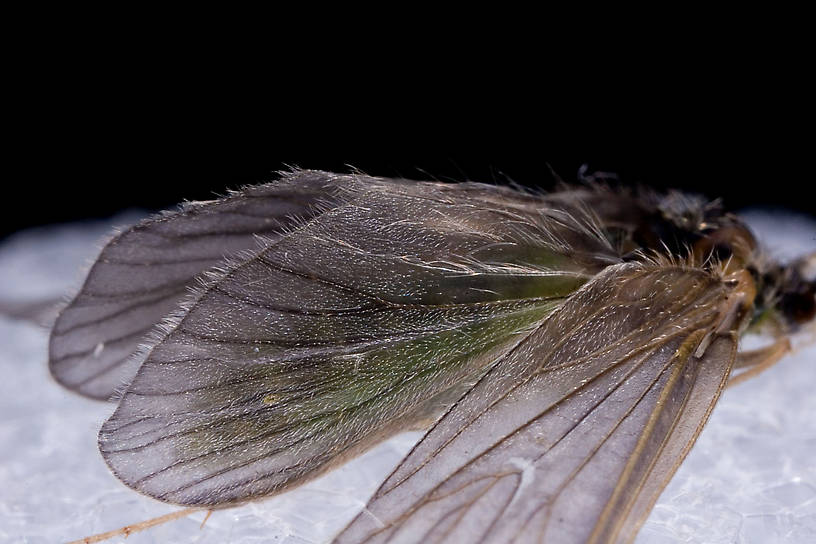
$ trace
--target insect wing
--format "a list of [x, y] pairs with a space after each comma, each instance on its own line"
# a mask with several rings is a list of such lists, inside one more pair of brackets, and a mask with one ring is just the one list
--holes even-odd
[[277, 182], [248, 188], [216, 201], [187, 204], [179, 212], [161, 214], [141, 222], [114, 237], [103, 249], [78, 294], [61, 312], [52, 330], [50, 342], [50, 370], [57, 380], [70, 389], [94, 398], [109, 399], [117, 389], [132, 378], [142, 360], [132, 356], [154, 326], [184, 298], [200, 273], [222, 262], [225, 256], [257, 246], [256, 234], [274, 241], [295, 225], [320, 213], [336, 204], [337, 187], [343, 185], [347, 176], [328, 175], [322, 172], [297, 171]]
[[[528, 210], [483, 186], [469, 185], [466, 195], [441, 184], [411, 184], [369, 179], [368, 183], [348, 188], [346, 202], [243, 260], [233, 262], [201, 290], [152, 349], [117, 408], [100, 433], [100, 450], [115, 474], [132, 488], [168, 502], [213, 506], [238, 502], [275, 492], [314, 476], [396, 431], [438, 412], [483, 373], [487, 366], [531, 332], [560, 302], [617, 257], [600, 236], [584, 225], [561, 216]], [[485, 202], [490, 197], [505, 205]]]
[[444, 415], [381, 486], [362, 513], [337, 537], [336, 542], [606, 542], [631, 540], [653, 504], [694, 441], [718, 397], [733, 364], [735, 345], [734, 335], [718, 336], [699, 360], [693, 354], [704, 334], [715, 325], [726, 294], [722, 282], [702, 270], [629, 264], [610, 267], [571, 298], [540, 327], [500, 360]]

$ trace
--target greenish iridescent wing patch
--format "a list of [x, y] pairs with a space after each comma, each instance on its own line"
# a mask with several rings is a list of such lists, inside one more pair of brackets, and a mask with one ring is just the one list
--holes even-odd
[[[607, 268], [562, 305], [537, 329], [488, 370], [482, 378], [458, 400], [414, 448], [373, 496], [362, 513], [336, 538], [336, 543], [489, 542], [540, 543], [631, 542], [655, 500], [693, 444], [729, 376], [736, 350], [736, 332], [721, 330], [723, 310], [730, 296], [725, 282], [704, 270], [678, 266], [625, 264]], [[719, 333], [698, 358], [695, 354], [702, 340], [715, 329]]]
[[206, 283], [165, 328], [100, 435], [100, 449], [112, 471], [129, 486], [161, 500], [183, 504], [215, 506], [238, 502], [279, 491], [309, 478], [439, 410], [545, 319], [563, 300], [617, 258], [602, 238], [587, 225], [531, 206], [485, 206], [483, 200], [493, 189], [473, 185], [462, 195], [442, 184], [397, 183], [368, 178], [343, 188], [344, 203], [250, 255], [230, 263]]

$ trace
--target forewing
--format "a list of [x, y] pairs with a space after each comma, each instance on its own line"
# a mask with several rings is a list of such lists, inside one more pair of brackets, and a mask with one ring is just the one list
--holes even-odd
[[722, 281], [698, 269], [629, 265], [611, 266], [565, 303], [541, 327], [516, 346], [443, 416], [379, 489], [361, 514], [338, 536], [336, 542], [543, 542], [574, 543], [630, 540], [698, 434], [720, 392], [733, 363], [735, 344], [732, 334], [715, 338], [701, 359], [692, 355], [702, 339], [716, 324], [726, 295]]
[[100, 448], [110, 467], [125, 483], [153, 497], [180, 504], [224, 505], [272, 493], [309, 478], [395, 432], [437, 413], [484, 372], [487, 366], [523, 338], [567, 296], [616, 258], [602, 238], [583, 224], [518, 206], [508, 199], [488, 204], [483, 197], [493, 194], [484, 186], [470, 186], [464, 195], [442, 184], [397, 183], [371, 179], [346, 189], [347, 202], [242, 261], [234, 262], [204, 287], [153, 348], [117, 408], [100, 433]]
[[298, 224], [337, 204], [337, 188], [344, 186], [349, 177], [311, 171], [296, 171], [276, 182], [247, 188], [220, 200], [185, 205], [179, 212], [161, 214], [146, 220], [114, 237], [103, 249], [78, 294], [62, 311], [52, 329], [50, 343], [50, 370], [57, 380], [68, 388], [94, 398], [109, 399], [117, 388], [131, 379], [142, 360], [132, 356], [154, 326], [166, 315], [176, 308], [200, 273], [222, 262], [225, 256], [256, 247], [256, 234], [273, 242]]

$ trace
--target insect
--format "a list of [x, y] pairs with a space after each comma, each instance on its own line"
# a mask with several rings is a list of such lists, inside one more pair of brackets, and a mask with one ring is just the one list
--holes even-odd
[[[427, 433], [371, 498], [365, 510], [336, 537], [336, 542], [612, 542], [632, 540], [658, 496], [691, 447], [727, 382], [751, 376], [774, 362], [790, 348], [786, 337], [816, 314], [816, 257], [805, 257], [784, 267], [763, 257], [750, 231], [717, 203], [676, 192], [626, 191], [596, 183], [540, 194], [474, 183], [444, 184], [296, 170], [273, 183], [246, 188], [218, 200], [184, 205], [179, 212], [161, 214], [115, 236], [104, 248], [78, 294], [57, 318], [50, 339], [50, 370], [59, 382], [83, 395], [119, 402], [99, 433], [99, 449], [112, 472], [130, 488], [169, 503], [208, 508], [227, 507], [279, 493], [306, 482], [405, 429], [428, 428]], [[761, 350], [738, 352], [739, 335], [757, 326], [771, 330], [777, 341]]]

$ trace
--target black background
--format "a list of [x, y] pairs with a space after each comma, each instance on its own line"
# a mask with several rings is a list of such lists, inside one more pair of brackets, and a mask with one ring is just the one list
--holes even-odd
[[91, 64], [78, 72], [69, 63], [58, 62], [11, 108], [16, 120], [6, 150], [5, 194], [0, 237], [29, 226], [107, 216], [125, 208], [164, 209], [184, 200], [208, 199], [233, 187], [275, 179], [275, 171], [293, 166], [344, 172], [354, 167], [372, 175], [430, 179], [502, 182], [510, 179], [525, 186], [548, 188], [555, 182], [551, 170], [567, 181], [575, 181], [579, 168], [616, 173], [624, 183], [679, 188], [723, 199], [731, 209], [753, 206], [783, 207], [816, 215], [807, 88], [792, 82], [783, 86], [786, 68], [772, 82], [779, 90], [769, 93], [716, 67], [717, 81], [698, 71], [679, 75], [673, 69], [632, 80], [620, 73], [616, 84], [579, 74], [541, 79], [526, 66], [503, 74], [450, 74], [443, 80], [405, 70], [394, 74], [312, 74], [306, 78], [269, 69], [274, 77], [241, 78], [234, 74], [211, 73], [199, 64], [194, 74], [176, 70], [178, 64], [110, 69], [109, 64]]
[[207, 199], [227, 189], [274, 179], [275, 171], [293, 166], [347, 172], [353, 167], [374, 175], [429, 179], [505, 182], [509, 179], [526, 186], [549, 188], [555, 183], [551, 170], [567, 181], [575, 181], [580, 167], [616, 173], [624, 183], [639, 183], [662, 188], [675, 187], [723, 198], [728, 206], [737, 209], [747, 206], [777, 206], [815, 214], [810, 165], [801, 147], [790, 139], [752, 139], [753, 133], [692, 131], [688, 125], [670, 135], [665, 131], [630, 132], [633, 125], [620, 124], [560, 126], [554, 129], [541, 119], [515, 123], [494, 121], [480, 126], [435, 124], [415, 125], [374, 123], [303, 125], [292, 119], [280, 124], [266, 118], [257, 122], [209, 124], [202, 120], [162, 125], [154, 116], [150, 122], [92, 123], [76, 133], [64, 126], [50, 134], [52, 139], [43, 156], [31, 157], [16, 182], [2, 226], [3, 235], [26, 226], [107, 216], [126, 208], [160, 209], [170, 207], [184, 199]]
[[102, 12], [72, 6], [13, 18], [18, 37], [3, 69], [4, 94], [0, 236], [28, 226], [110, 215], [124, 208], [165, 209], [184, 199], [207, 199], [227, 188], [269, 180], [286, 165], [341, 171], [351, 165], [373, 175], [487, 181], [510, 179], [527, 186], [552, 186], [548, 165], [566, 181], [575, 179], [579, 166], [617, 173], [624, 182], [685, 189], [723, 198], [732, 209], [753, 205], [781, 206], [816, 215], [813, 187], [813, 87], [810, 81], [810, 19], [797, 13], [686, 7], [661, 11], [581, 8], [578, 14], [534, 14], [512, 9], [454, 10], [450, 19], [439, 10], [401, 9], [394, 18], [355, 17], [345, 4], [336, 11], [309, 6], [303, 15], [200, 9], [127, 9]]

